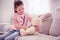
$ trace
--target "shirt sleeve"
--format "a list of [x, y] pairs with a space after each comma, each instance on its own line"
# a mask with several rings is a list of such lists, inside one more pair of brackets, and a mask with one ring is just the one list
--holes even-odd
[[[21, 23], [21, 20], [17, 14], [14, 14], [14, 18], [13, 19], [17, 21], [18, 25], [21, 25], [22, 21]], [[14, 22], [14, 24], [15, 24], [15, 23]]]

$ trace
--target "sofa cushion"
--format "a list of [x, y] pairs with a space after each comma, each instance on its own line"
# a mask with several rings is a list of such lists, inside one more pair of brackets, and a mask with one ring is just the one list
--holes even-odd
[[40, 33], [49, 34], [49, 30], [52, 22], [52, 15], [49, 13], [45, 13], [47, 14], [43, 14], [43, 15], [39, 17], [42, 19], [42, 26], [41, 24], [39, 31], [40, 29]]
[[60, 14], [58, 12], [54, 17], [54, 19], [49, 32], [50, 35], [60, 36]]
[[16, 40], [54, 40], [56, 38], [53, 36], [42, 34], [38, 34], [40, 35], [35, 35], [25, 36], [19, 37], [21, 36], [17, 37], [16, 36]]
[[60, 40], [60, 36], [59, 36], [54, 39], [56, 40]]

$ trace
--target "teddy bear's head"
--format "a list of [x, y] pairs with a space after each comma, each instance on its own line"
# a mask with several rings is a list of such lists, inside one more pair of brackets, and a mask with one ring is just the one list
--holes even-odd
[[33, 18], [31, 23], [33, 24], [31, 25], [37, 25], [37, 26], [41, 25], [42, 21], [39, 17], [35, 17]]

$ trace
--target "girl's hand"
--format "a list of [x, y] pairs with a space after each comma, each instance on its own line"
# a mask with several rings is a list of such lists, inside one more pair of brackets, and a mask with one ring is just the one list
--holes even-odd
[[19, 24], [18, 26], [18, 22], [15, 18], [14, 20], [14, 26], [16, 29], [20, 29], [19, 25], [20, 26]]
[[24, 24], [22, 27], [19, 23], [18, 25], [18, 22], [15, 18], [14, 23], [15, 28], [20, 29], [27, 29], [26, 25]]

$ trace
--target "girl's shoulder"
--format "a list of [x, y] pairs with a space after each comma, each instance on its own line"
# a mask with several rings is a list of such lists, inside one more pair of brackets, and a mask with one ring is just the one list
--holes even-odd
[[14, 13], [13, 17], [16, 18], [18, 18], [20, 16], [16, 13]]

